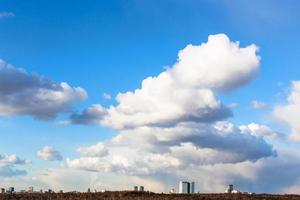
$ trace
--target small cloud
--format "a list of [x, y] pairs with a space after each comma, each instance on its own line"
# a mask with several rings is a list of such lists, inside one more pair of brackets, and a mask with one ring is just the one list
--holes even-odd
[[98, 143], [98, 144], [86, 147], [79, 147], [77, 150], [77, 152], [81, 154], [81, 156], [88, 157], [102, 157], [107, 155], [108, 154], [108, 150], [103, 143], [99, 142], [101, 143]]
[[37, 156], [44, 160], [51, 161], [62, 160], [62, 156], [60, 152], [56, 150], [51, 146], [44, 146], [42, 149], [37, 152]]
[[111, 95], [107, 94], [108, 93], [103, 93], [102, 97], [106, 100], [110, 100], [111, 99]]
[[0, 19], [4, 18], [13, 17], [16, 15], [12, 12], [9, 12], [3, 11], [1, 12], [0, 13]]
[[268, 126], [254, 123], [251, 123], [247, 125], [243, 125], [239, 126], [239, 128], [242, 134], [249, 134], [258, 137], [265, 137], [274, 140], [282, 137], [284, 136], [280, 133], [275, 131], [269, 127]]
[[107, 110], [99, 104], [95, 104], [91, 106], [82, 111], [83, 112], [79, 114], [75, 113], [70, 116], [70, 122], [73, 124], [80, 124], [84, 125], [93, 124], [99, 124], [102, 119], [107, 115]]
[[227, 106], [230, 108], [235, 108], [239, 105], [238, 104], [234, 102], [232, 103], [231, 103]]
[[268, 106], [263, 102], [257, 101], [258, 100], [253, 100], [251, 103], [252, 108], [262, 110], [260, 109], [264, 109]]

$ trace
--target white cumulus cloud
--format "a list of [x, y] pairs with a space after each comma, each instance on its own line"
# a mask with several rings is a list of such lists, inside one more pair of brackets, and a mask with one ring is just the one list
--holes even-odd
[[283, 104], [275, 106], [273, 113], [276, 119], [285, 124], [289, 126], [291, 130], [291, 133], [290, 138], [295, 141], [300, 141], [300, 120], [299, 116], [300, 110], [300, 81], [293, 81], [291, 85], [290, 93], [288, 96], [285, 104]]
[[[183, 124], [172, 128], [150, 127], [142, 127], [128, 130], [124, 130], [118, 135], [109, 141], [105, 143], [106, 153], [102, 154], [103, 145], [93, 145], [78, 152], [83, 156], [77, 159], [70, 159], [66, 162], [70, 167], [94, 171], [110, 171], [123, 174], [142, 175], [156, 174], [162, 170], [171, 172], [178, 169], [183, 168], [187, 169], [191, 166], [198, 165], [206, 165], [222, 163], [237, 163], [247, 161], [255, 161], [263, 157], [276, 156], [276, 153], [271, 146], [261, 137], [256, 136], [261, 132], [254, 130], [250, 133], [242, 132], [232, 124], [225, 122], [221, 125], [218, 123], [213, 126], [209, 126], [205, 124]], [[100, 151], [101, 155], [97, 156], [95, 152]]]
[[[155, 77], [149, 77], [142, 81], [141, 88], [123, 93], [119, 93], [116, 99], [119, 105], [108, 108], [106, 113], [102, 111], [96, 116], [96, 120], [103, 125], [110, 126], [117, 129], [132, 128], [140, 126], [172, 126], [178, 123], [190, 121], [205, 122], [211, 122], [225, 119], [232, 116], [230, 109], [225, 107], [216, 97], [215, 92], [220, 91], [228, 92], [242, 86], [252, 80], [258, 74], [260, 57], [256, 53], [258, 48], [253, 44], [244, 48], [239, 46], [239, 42], [231, 42], [227, 36], [222, 33], [217, 35], [210, 35], [207, 42], [199, 45], [189, 45], [179, 52], [178, 56], [178, 60], [174, 65]], [[80, 118], [83, 120], [74, 120], [74, 123], [78, 123], [89, 124], [81, 118], [87, 118], [87, 121], [95, 122], [95, 120], [85, 113], [87, 109], [80, 115], [77, 114], [75, 118]], [[92, 105], [91, 109], [95, 110]]]

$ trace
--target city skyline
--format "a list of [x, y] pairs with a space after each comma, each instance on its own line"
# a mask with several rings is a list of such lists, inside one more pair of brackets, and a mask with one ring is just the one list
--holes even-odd
[[0, 188], [8, 188], [12, 186], [17, 190], [31, 187], [45, 190], [84, 191], [88, 188], [115, 190], [131, 190], [134, 185], [143, 186], [153, 192], [168, 192], [172, 188], [178, 188], [179, 180], [191, 180], [196, 183], [195, 191], [206, 192], [222, 192], [227, 184], [237, 185], [241, 191], [276, 193], [300, 193], [300, 156], [298, 152], [300, 139], [300, 98], [299, 17], [300, 3], [294, 0], [265, 1], [189, 0], [162, 1], [154, 0], [71, 1], [47, 0], [42, 3], [38, 1], [4, 0], [0, 5]]

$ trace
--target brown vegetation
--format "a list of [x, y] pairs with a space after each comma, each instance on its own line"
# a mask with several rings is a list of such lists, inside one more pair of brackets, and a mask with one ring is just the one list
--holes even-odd
[[5, 194], [0, 194], [0, 200], [257, 200], [265, 200], [269, 199], [280, 200], [300, 200], [300, 196], [296, 195], [280, 195], [258, 194], [254, 195], [242, 194], [192, 194], [188, 195], [184, 194], [159, 194], [147, 192], [105, 192], [103, 193], [25, 193], [11, 194], [13, 195]]

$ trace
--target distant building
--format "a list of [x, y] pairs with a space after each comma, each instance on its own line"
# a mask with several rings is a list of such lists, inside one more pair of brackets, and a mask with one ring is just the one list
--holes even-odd
[[134, 186], [133, 188], [133, 192], [134, 191], [144, 192], [144, 186]]
[[231, 184], [230, 183], [225, 191], [225, 193], [232, 193], [232, 192], [234, 189], [233, 185]]
[[31, 185], [28, 189], [29, 194], [30, 193], [33, 193], [34, 189]]
[[91, 189], [89, 187], [87, 191], [89, 194], [91, 191]]
[[190, 182], [190, 193], [193, 194], [195, 193], [195, 182]]
[[144, 191], [144, 186], [139, 186], [139, 191], [142, 192]]
[[1, 194], [5, 193], [5, 188], [1, 188], [0, 191]]
[[173, 188], [172, 188], [169, 193], [172, 194], [176, 193], [176, 190]]
[[7, 193], [11, 194], [15, 192], [14, 187], [9, 187], [9, 190], [8, 188]]
[[191, 194], [195, 193], [195, 184], [194, 182], [184, 181], [180, 181], [179, 184], [179, 193], [184, 194]]

